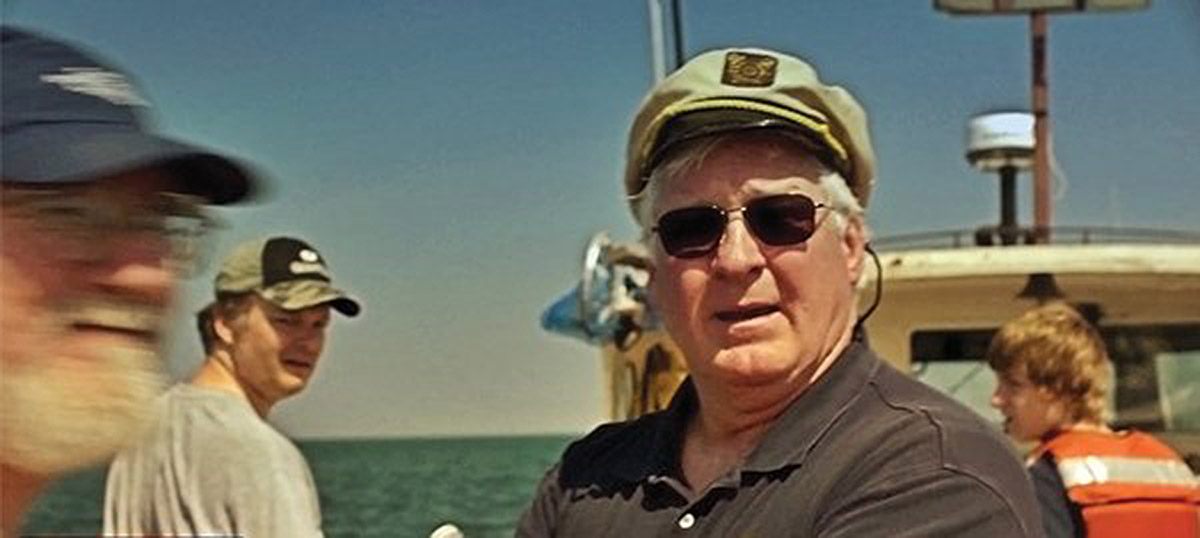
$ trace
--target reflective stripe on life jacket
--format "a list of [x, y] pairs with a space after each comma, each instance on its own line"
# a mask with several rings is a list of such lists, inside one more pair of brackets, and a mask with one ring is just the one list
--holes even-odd
[[1049, 452], [1053, 457], [1070, 499], [1081, 507], [1088, 537], [1147, 536], [1200, 537], [1200, 482], [1175, 451], [1148, 434], [1134, 431], [1111, 433], [1088, 431], [1067, 431], [1041, 445], [1034, 453]]
[[1070, 487], [1114, 482], [1139, 483], [1155, 485], [1195, 487], [1198, 481], [1187, 465], [1180, 460], [1160, 459], [1151, 459], [1117, 456], [1081, 456], [1065, 458], [1057, 462], [1057, 467], [1065, 486]]

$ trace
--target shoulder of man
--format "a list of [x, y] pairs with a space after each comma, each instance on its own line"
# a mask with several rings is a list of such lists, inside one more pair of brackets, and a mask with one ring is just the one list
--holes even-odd
[[[1011, 444], [996, 429], [971, 410], [942, 393], [889, 366], [876, 368], [849, 406], [829, 429], [810, 457], [817, 458], [826, 470], [814, 486], [832, 503], [825, 524], [868, 534], [896, 525], [915, 525], [933, 535], [954, 529], [971, 528], [980, 532], [979, 536], [1039, 535], [1041, 526], [1031, 484]], [[877, 521], [868, 524], [853, 515], [878, 510]], [[936, 497], [938, 505], [923, 505]]]
[[946, 469], [976, 477], [991, 486], [1009, 490], [1028, 487], [1028, 482], [1014, 445], [1004, 437], [998, 428], [987, 423], [981, 416], [953, 398], [892, 368], [884, 368], [872, 383], [875, 392], [885, 405], [909, 416], [909, 421], [920, 427], [906, 429], [912, 440], [933, 443], [936, 449], [937, 464]]
[[1020, 463], [1014, 447], [995, 426], [989, 424], [976, 412], [949, 396], [892, 368], [881, 368], [879, 375], [870, 383], [881, 402], [895, 411], [911, 415], [916, 421], [930, 425], [932, 429], [912, 432], [919, 435], [928, 434], [945, 449], [943, 456], [948, 462], [962, 458], [973, 459], [981, 446], [995, 449], [1007, 456], [1006, 460]]
[[870, 385], [882, 404], [894, 412], [902, 414], [903, 418], [896, 417], [898, 438], [888, 443], [893, 449], [893, 456], [909, 459], [913, 454], [898, 455], [897, 451], [911, 450], [918, 446], [930, 449], [921, 451], [929, 455], [926, 463], [942, 472], [962, 476], [991, 492], [994, 498], [1005, 504], [1023, 519], [1036, 521], [1036, 508], [1031, 484], [1013, 444], [1005, 438], [999, 430], [963, 404], [943, 393], [892, 368], [883, 368]]
[[[859, 479], [869, 481], [899, 473], [949, 471], [983, 478], [988, 482], [1012, 483], [1014, 477], [1021, 482], [1013, 485], [1028, 487], [1021, 464], [1011, 443], [1002, 437], [998, 429], [986, 423], [980, 416], [948, 396], [886, 364], [880, 364], [870, 368], [858, 367], [859, 372], [870, 372], [862, 384], [841, 383], [854, 391], [821, 436], [813, 454], [821, 456], [828, 466], [850, 473], [840, 481], [842, 487], [850, 487]], [[871, 352], [870, 361], [882, 361]]]
[[170, 431], [172, 436], [186, 442], [216, 450], [216, 455], [260, 450], [264, 447], [274, 447], [282, 443], [294, 449], [293, 445], [267, 422], [256, 414], [250, 406], [236, 396], [215, 390], [181, 383], [168, 390], [162, 397], [164, 426]]

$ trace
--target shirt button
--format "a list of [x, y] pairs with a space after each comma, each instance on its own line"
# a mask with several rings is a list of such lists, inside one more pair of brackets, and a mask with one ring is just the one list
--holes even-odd
[[696, 518], [690, 513], [685, 513], [678, 521], [678, 526], [682, 529], [686, 530], [692, 528], [696, 522]]

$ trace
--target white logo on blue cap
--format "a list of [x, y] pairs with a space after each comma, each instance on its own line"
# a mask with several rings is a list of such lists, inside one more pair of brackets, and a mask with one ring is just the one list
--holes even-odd
[[150, 107], [149, 101], [139, 95], [133, 85], [122, 74], [95, 67], [64, 67], [60, 74], [44, 74], [39, 77], [41, 81], [57, 85], [67, 91], [88, 95], [103, 99], [116, 105]]

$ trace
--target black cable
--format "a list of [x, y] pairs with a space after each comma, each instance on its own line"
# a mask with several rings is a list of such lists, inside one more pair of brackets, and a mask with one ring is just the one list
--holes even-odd
[[870, 317], [880, 304], [882, 296], [882, 283], [883, 279], [882, 270], [882, 266], [878, 256], [869, 243], [864, 245], [865, 251], [870, 254], [876, 269], [876, 283], [874, 299], [870, 307], [866, 310], [864, 314], [859, 317], [856, 326], [861, 328], [864, 322]]

